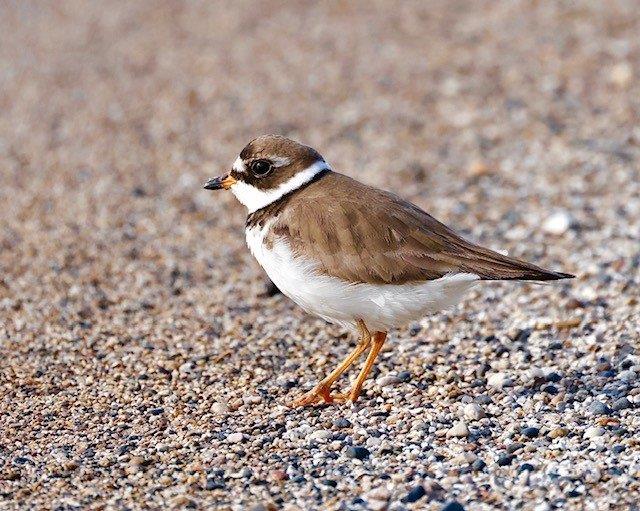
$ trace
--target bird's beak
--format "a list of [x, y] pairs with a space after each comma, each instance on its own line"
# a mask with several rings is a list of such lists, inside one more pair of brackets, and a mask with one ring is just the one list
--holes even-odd
[[209, 179], [204, 185], [204, 188], [209, 190], [228, 189], [238, 181], [228, 173], [227, 174], [217, 177]]

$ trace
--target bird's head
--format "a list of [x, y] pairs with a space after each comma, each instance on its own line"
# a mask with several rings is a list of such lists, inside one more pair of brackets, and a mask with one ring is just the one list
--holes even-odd
[[330, 170], [329, 166], [318, 152], [312, 148], [278, 135], [263, 135], [253, 140], [246, 145], [234, 162], [231, 170], [225, 174], [207, 181], [203, 188], [212, 190], [221, 189], [231, 190], [238, 200], [251, 212], [260, 209], [309, 182], [319, 174]]

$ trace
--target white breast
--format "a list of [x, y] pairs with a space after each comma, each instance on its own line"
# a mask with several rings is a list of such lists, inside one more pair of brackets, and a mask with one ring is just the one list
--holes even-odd
[[264, 242], [265, 236], [273, 223], [269, 221], [263, 228], [257, 227], [246, 230], [247, 243], [251, 251], [271, 279], [283, 293], [308, 312], [317, 315], [330, 322], [353, 328], [357, 319], [362, 319], [370, 330], [388, 330], [456, 304], [464, 292], [480, 280], [477, 275], [468, 273], [452, 274], [429, 282], [397, 285], [382, 285], [361, 283], [355, 284], [321, 274], [316, 271], [317, 265], [294, 254], [287, 243], [282, 238], [278, 239], [268, 249]]

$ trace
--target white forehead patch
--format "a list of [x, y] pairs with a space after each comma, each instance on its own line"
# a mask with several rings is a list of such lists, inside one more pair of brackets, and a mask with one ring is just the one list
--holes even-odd
[[297, 173], [288, 180], [277, 187], [269, 190], [262, 190], [244, 182], [239, 180], [230, 187], [231, 191], [242, 204], [247, 207], [249, 213], [252, 213], [266, 206], [279, 199], [284, 195], [299, 188], [311, 180], [315, 175], [324, 170], [331, 170], [330, 166], [323, 160], [319, 160], [314, 163], [305, 169]]
[[242, 159], [241, 159], [239, 155], [234, 162], [232, 168], [237, 172], [242, 173], [246, 172], [246, 167]]

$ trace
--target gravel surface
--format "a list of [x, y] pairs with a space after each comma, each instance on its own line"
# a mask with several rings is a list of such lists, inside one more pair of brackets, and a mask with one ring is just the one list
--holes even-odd
[[[639, 290], [640, 286], [640, 14], [637, 2], [457, 1], [348, 3], [280, 2], [40, 2], [8, 0], [0, 8], [0, 509], [100, 509], [341, 510], [636, 509], [640, 496]], [[470, 238], [552, 268], [577, 274], [577, 280], [550, 285], [494, 284], [476, 288], [460, 306], [394, 332], [357, 404], [292, 410], [285, 404], [314, 384], [349, 351], [355, 341], [338, 328], [306, 315], [283, 296], [263, 296], [267, 280], [243, 243], [244, 212], [231, 195], [201, 190], [203, 181], [228, 167], [247, 140], [266, 131], [285, 134], [316, 147], [339, 170], [407, 197]]]

